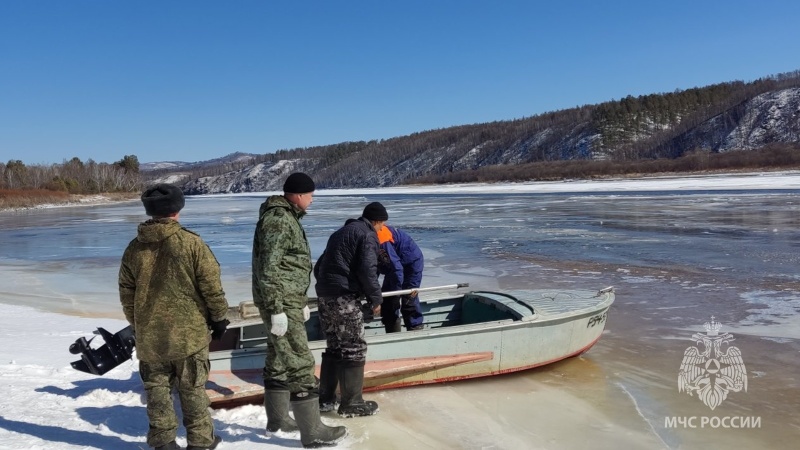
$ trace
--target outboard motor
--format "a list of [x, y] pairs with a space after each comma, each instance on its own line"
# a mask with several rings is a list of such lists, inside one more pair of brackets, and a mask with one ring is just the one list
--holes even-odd
[[84, 337], [77, 339], [69, 348], [70, 353], [82, 355], [80, 360], [71, 363], [73, 368], [80, 371], [97, 375], [102, 375], [131, 358], [135, 344], [135, 336], [132, 327], [128, 326], [114, 334], [98, 326], [96, 333], [103, 337], [105, 344], [95, 349], [90, 347], [90, 343], [97, 336], [94, 336], [88, 340]]

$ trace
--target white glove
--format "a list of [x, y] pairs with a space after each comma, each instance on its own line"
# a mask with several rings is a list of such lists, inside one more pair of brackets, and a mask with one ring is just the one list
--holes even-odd
[[303, 317], [304, 322], [308, 321], [310, 318], [311, 313], [309, 307], [307, 306], [305, 306], [302, 311]]
[[271, 315], [271, 321], [272, 325], [271, 329], [271, 333], [277, 336], [284, 336], [288, 329], [288, 319], [285, 313]]

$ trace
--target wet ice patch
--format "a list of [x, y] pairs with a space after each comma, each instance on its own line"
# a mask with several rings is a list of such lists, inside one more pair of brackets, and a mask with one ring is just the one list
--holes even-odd
[[655, 278], [647, 276], [645, 277], [623, 276], [622, 279], [625, 283], [633, 284], [652, 283], [657, 281]]
[[746, 304], [756, 306], [747, 310], [749, 315], [731, 328], [741, 333], [776, 338], [800, 339], [800, 295], [796, 292], [760, 290], [741, 293], [740, 297]]
[[768, 320], [772, 320], [776, 317], [784, 317], [797, 315], [800, 311], [800, 295], [793, 292], [760, 290], [742, 293], [740, 297], [749, 304], [759, 305], [759, 308], [750, 309], [747, 311], [753, 313], [749, 317], [740, 323], [744, 324], [755, 323], [761, 321]]

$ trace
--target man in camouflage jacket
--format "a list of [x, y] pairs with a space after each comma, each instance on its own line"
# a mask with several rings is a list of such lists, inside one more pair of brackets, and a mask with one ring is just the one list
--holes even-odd
[[120, 300], [127, 320], [134, 329], [141, 376], [147, 396], [147, 411], [150, 424], [146, 444], [157, 449], [178, 449], [175, 439], [178, 425], [171, 394], [173, 384], [177, 385], [189, 449], [214, 449], [221, 440], [214, 432], [213, 423], [208, 410], [209, 402], [205, 389], [209, 369], [208, 348], [211, 337], [220, 339], [228, 323], [226, 316], [228, 305], [221, 283], [219, 264], [207, 244], [196, 234], [182, 227], [178, 221], [179, 212], [184, 205], [183, 193], [176, 186], [159, 184], [146, 190], [141, 196], [146, 212], [152, 219], [139, 224], [137, 237], [130, 242], [123, 255], [119, 275]]
[[[305, 323], [310, 317], [307, 294], [312, 268], [309, 244], [300, 221], [313, 201], [314, 182], [308, 175], [299, 172], [289, 175], [284, 184], [284, 195], [272, 195], [261, 205], [254, 235], [252, 257], [252, 295], [266, 328], [268, 343], [263, 376], [265, 389], [264, 403], [268, 419], [267, 432], [300, 430], [303, 446], [333, 445], [346, 435], [345, 427], [328, 427], [320, 421], [317, 397], [317, 381], [314, 374], [315, 360], [309, 348]], [[295, 413], [295, 422], [288, 414], [290, 401]]]

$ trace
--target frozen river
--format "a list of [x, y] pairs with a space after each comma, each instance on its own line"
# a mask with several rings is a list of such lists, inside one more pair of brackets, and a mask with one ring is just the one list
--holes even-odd
[[[547, 402], [549, 391], [538, 388], [518, 391], [533, 382], [554, 388], [574, 401], [587, 402], [594, 414], [607, 415], [612, 423], [632, 423], [628, 437], [616, 436], [608, 447], [729, 448], [749, 447], [786, 448], [800, 433], [800, 380], [800, 234], [800, 189], [736, 190], [735, 185], [725, 190], [646, 190], [528, 193], [508, 189], [383, 193], [376, 191], [340, 194], [331, 191], [318, 194], [303, 222], [316, 260], [330, 234], [351, 217], [357, 217], [368, 202], [380, 201], [388, 208], [391, 224], [407, 231], [421, 245], [427, 261], [423, 287], [467, 281], [475, 289], [506, 289], [568, 287], [598, 289], [613, 285], [618, 293], [602, 340], [582, 358], [488, 382], [499, 396], [512, 400], [496, 403], [485, 396], [486, 381], [461, 383], [458, 392], [476, 402], [490, 402], [496, 413], [512, 419], [530, 412], [532, 397]], [[134, 237], [137, 223], [145, 219], [139, 202], [112, 206], [60, 208], [0, 214], [0, 302], [27, 305], [50, 311], [87, 316], [121, 318], [116, 282], [119, 259], [126, 244]], [[712, 316], [735, 336], [750, 375], [748, 392], [733, 393], [713, 414], [761, 417], [761, 428], [746, 430], [677, 429], [664, 426], [667, 417], [712, 415], [712, 410], [677, 389], [677, 371], [691, 337]], [[231, 305], [250, 298], [250, 254], [253, 229], [264, 194], [189, 197], [180, 221], [207, 241], [222, 265], [224, 287]], [[402, 412], [406, 401], [428, 391], [444, 402], [454, 392], [448, 388], [422, 388], [383, 394], [384, 403]], [[549, 448], [568, 448], [582, 443], [565, 436]], [[519, 430], [502, 442], [525, 442], [525, 430]], [[498, 442], [468, 435], [475, 448]], [[577, 418], [591, 427], [593, 418]], [[603, 438], [611, 430], [594, 429]]]
[[[706, 291], [733, 290], [727, 306], [760, 300], [769, 307], [777, 296], [800, 308], [791, 298], [799, 280], [800, 195], [797, 191], [763, 191], [513, 194], [485, 193], [318, 195], [303, 222], [316, 260], [330, 234], [351, 217], [357, 217], [366, 203], [381, 200], [390, 212], [390, 223], [409, 232], [421, 246], [426, 256], [425, 286], [467, 281], [478, 289], [538, 288], [554, 285], [579, 285], [591, 288], [615, 284], [624, 300], [627, 287], [656, 282], [684, 285], [682, 303]], [[0, 291], [21, 296], [13, 301], [61, 312], [103, 316], [119, 312], [116, 283], [119, 257], [145, 215], [138, 202], [113, 206], [60, 208], [0, 214], [0, 259], [5, 275]], [[221, 263], [226, 291], [231, 304], [250, 299], [250, 258], [253, 229], [263, 195], [189, 197], [180, 219], [186, 227], [199, 233], [208, 243]]]

